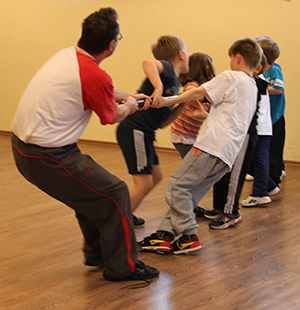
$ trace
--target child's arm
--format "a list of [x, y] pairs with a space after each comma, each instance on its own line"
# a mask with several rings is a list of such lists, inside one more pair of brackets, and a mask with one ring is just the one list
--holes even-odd
[[269, 95], [282, 95], [284, 92], [284, 90], [280, 89], [274, 88], [271, 86], [269, 86], [268, 89]]
[[185, 107], [185, 103], [181, 103], [183, 104], [179, 104], [176, 108], [174, 108], [166, 120], [162, 122], [160, 128], [163, 128], [167, 126], [173, 122], [181, 112], [184, 108]]
[[201, 120], [203, 120], [207, 118], [208, 114], [209, 113], [205, 110], [204, 106], [208, 107], [208, 105], [206, 104], [204, 104], [197, 100], [198, 108], [192, 112], [187, 112], [187, 115], [193, 118], [203, 119]]
[[[158, 108], [169, 106], [179, 103], [185, 103], [192, 100], [197, 100], [198, 98], [201, 102], [203, 100], [205, 95], [207, 94], [205, 89], [203, 88], [205, 87], [200, 86], [200, 87], [189, 90], [174, 98], [168, 99], [162, 97], [159, 105], [154, 106]], [[153, 108], [153, 104], [152, 102], [152, 106]]]
[[154, 88], [154, 91], [151, 97], [154, 104], [155, 105], [159, 104], [163, 93], [163, 86], [162, 82], [160, 78], [160, 74], [162, 73], [164, 69], [163, 65], [160, 61], [156, 60], [148, 59], [143, 61], [143, 68], [144, 72], [148, 78]]

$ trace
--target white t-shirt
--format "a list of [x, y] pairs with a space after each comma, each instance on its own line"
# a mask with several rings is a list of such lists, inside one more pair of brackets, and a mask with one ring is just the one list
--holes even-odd
[[246, 73], [242, 71], [235, 71], [229, 70], [220, 74], [208, 82], [202, 85], [205, 89], [208, 95], [208, 99], [212, 103], [209, 115], [201, 127], [196, 141], [194, 145], [197, 148], [219, 158], [224, 161], [231, 169], [233, 165], [242, 145], [257, 107], [257, 88], [254, 79]]
[[23, 142], [38, 145], [44, 147], [60, 147], [71, 144], [76, 143], [89, 121], [93, 110], [99, 117], [102, 124], [106, 124], [111, 121], [117, 107], [114, 96], [112, 80], [110, 76], [100, 68], [94, 59], [90, 56], [77, 51], [74, 47], [69, 47], [58, 52], [46, 62], [29, 83], [21, 99], [11, 127], [15, 135]]
[[[272, 124], [270, 108], [270, 100], [268, 91], [266, 95], [261, 95], [261, 99], [259, 103], [258, 116], [257, 121], [257, 125], [256, 127], [258, 136], [259, 135], [272, 136]], [[262, 74], [258, 76], [260, 77], [260, 78], [265, 80], [265, 79]]]

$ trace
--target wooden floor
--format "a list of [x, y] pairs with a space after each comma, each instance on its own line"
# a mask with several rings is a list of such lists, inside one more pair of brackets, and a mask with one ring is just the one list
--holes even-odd
[[[84, 266], [81, 250], [82, 238], [72, 210], [46, 195], [30, 184], [19, 174], [14, 165], [10, 147], [10, 136], [0, 135], [1, 166], [0, 193], [0, 237], [1, 243], [0, 266], [0, 309], [11, 310], [63, 309], [68, 310], [125, 309], [178, 310], [205, 309], [289, 310], [300, 309], [300, 167], [288, 165], [286, 169], [287, 175], [281, 186], [281, 191], [266, 208], [240, 209], [244, 222], [237, 227], [220, 231], [208, 229], [208, 220], [199, 219], [199, 235], [203, 248], [193, 255], [163, 255], [141, 252], [139, 258], [150, 265], [157, 267], [161, 273], [159, 278], [146, 288], [133, 290], [121, 288], [134, 282], [111, 283], [103, 279], [101, 269], [95, 269]], [[135, 214], [146, 218], [146, 226], [135, 231], [138, 241], [155, 231], [160, 219], [168, 209], [164, 199], [164, 187], [168, 177], [181, 160], [177, 153], [160, 151], [159, 155], [165, 177], [161, 184], [148, 196]], [[83, 153], [88, 153], [103, 166], [127, 182], [130, 188], [132, 183], [119, 148], [113, 145], [88, 144], [81, 141], [80, 146]], [[211, 191], [202, 201], [200, 205], [206, 208], [212, 208]], [[243, 199], [250, 193], [252, 182], [246, 182], [242, 195]]]

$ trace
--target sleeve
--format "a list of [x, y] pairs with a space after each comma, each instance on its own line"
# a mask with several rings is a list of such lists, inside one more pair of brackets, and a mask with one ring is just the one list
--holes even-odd
[[273, 65], [272, 75], [270, 77], [270, 86], [271, 86], [276, 89], [279, 89], [284, 91], [284, 85], [283, 76], [281, 70], [279, 66]]
[[211, 104], [217, 104], [223, 101], [224, 101], [230, 85], [232, 84], [231, 82], [230, 75], [228, 71], [224, 71], [215, 77], [211, 80], [201, 85], [205, 89], [207, 93], [206, 98], [207, 96]]
[[114, 92], [114, 88], [113, 84], [112, 79], [105, 71], [101, 69], [98, 65], [91, 57], [84, 55], [80, 53], [77, 53], [79, 68], [82, 90], [82, 98], [85, 110], [90, 109], [94, 111], [100, 119], [101, 124], [104, 125], [111, 123], [117, 109], [117, 104], [115, 100]]
[[100, 119], [102, 125], [110, 124], [116, 112], [117, 106], [115, 99], [114, 92], [114, 88], [112, 83], [108, 81], [87, 94], [86, 95], [86, 99], [87, 104], [85, 104], [85, 109], [88, 108], [92, 109], [97, 115]]

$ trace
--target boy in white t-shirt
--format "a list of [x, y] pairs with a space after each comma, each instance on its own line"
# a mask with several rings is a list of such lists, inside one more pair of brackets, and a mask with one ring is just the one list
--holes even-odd
[[[244, 143], [231, 171], [223, 176], [214, 186], [213, 201], [214, 210], [206, 210], [205, 217], [213, 220], [208, 226], [213, 229], [225, 229], [237, 225], [242, 222], [242, 218], [239, 213], [239, 201], [247, 171], [253, 158], [253, 164], [255, 161], [255, 174], [257, 178], [257, 186], [253, 191], [263, 199], [257, 199], [261, 203], [265, 203], [271, 201], [268, 192], [268, 184], [274, 181], [268, 176], [269, 170], [269, 146], [272, 133], [272, 126], [270, 112], [270, 103], [267, 89], [268, 84], [260, 73], [263, 72], [266, 65], [266, 58], [263, 56], [261, 63], [254, 71], [254, 75], [259, 94], [258, 110], [250, 126]], [[253, 204], [254, 197], [249, 199]]]
[[[201, 249], [201, 244], [196, 234], [198, 226], [193, 210], [195, 204], [199, 202], [214, 184], [226, 173], [231, 169], [240, 150], [257, 107], [257, 86], [252, 76], [254, 70], [261, 61], [262, 51], [258, 44], [251, 38], [246, 38], [234, 42], [229, 49], [230, 63], [231, 70], [225, 71], [198, 88], [185, 92], [176, 98], [168, 99], [163, 98], [158, 107], [177, 104], [206, 97], [211, 102], [211, 110], [200, 131], [193, 148], [184, 158], [167, 182], [165, 193], [166, 200], [171, 208], [160, 224], [156, 233], [147, 237], [139, 243], [143, 250], [168, 252], [172, 250], [174, 254], [179, 254], [197, 251]], [[195, 115], [199, 111], [199, 116], [202, 115], [202, 110], [196, 110]]]

